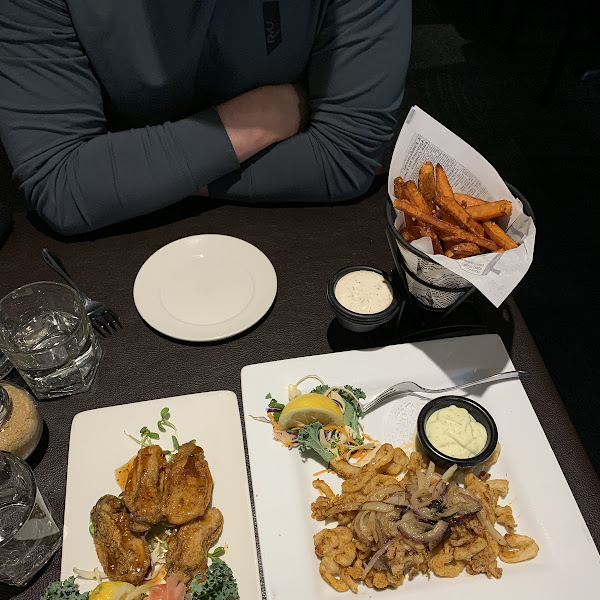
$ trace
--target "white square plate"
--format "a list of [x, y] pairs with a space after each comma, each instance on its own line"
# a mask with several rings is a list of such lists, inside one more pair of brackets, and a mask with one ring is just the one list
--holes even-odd
[[[64, 537], [62, 553], [61, 579], [73, 576], [73, 568], [92, 570], [99, 565], [92, 538], [88, 532], [90, 510], [101, 496], [109, 493], [118, 495], [120, 491], [113, 472], [137, 453], [138, 446], [124, 434], [124, 429], [136, 437], [143, 425], [156, 432], [161, 409], [167, 406], [170, 410], [171, 421], [177, 428], [177, 437], [181, 444], [193, 439], [204, 449], [214, 482], [212, 504], [222, 511], [224, 518], [223, 531], [216, 545], [229, 547], [223, 559], [229, 564], [236, 578], [241, 598], [260, 598], [260, 584], [254, 531], [242, 433], [236, 395], [229, 391], [216, 391], [154, 400], [92, 410], [80, 413], [73, 419], [70, 440], [65, 509]], [[171, 449], [172, 430], [168, 429], [157, 442], [165, 449]], [[82, 592], [94, 588], [94, 582], [78, 579]]]
[[[311, 373], [317, 374], [329, 385], [349, 385], [362, 388], [369, 398], [397, 382], [410, 380], [431, 388], [442, 388], [514, 368], [499, 337], [492, 334], [393, 346], [375, 350], [355, 351], [307, 357], [248, 366], [242, 370], [242, 395], [261, 555], [268, 599], [304, 600], [308, 598], [339, 600], [341, 596], [320, 578], [312, 537], [325, 525], [312, 519], [310, 506], [319, 493], [312, 487], [313, 475], [324, 467], [311, 456], [303, 460], [297, 449], [289, 451], [272, 440], [271, 426], [250, 418], [265, 415], [267, 392], [281, 402], [287, 402], [287, 385]], [[492, 477], [509, 479], [510, 491], [503, 503], [511, 504], [518, 525], [517, 532], [533, 537], [541, 549], [534, 560], [518, 564], [498, 564], [504, 569], [501, 580], [489, 580], [484, 575], [470, 576], [464, 573], [453, 579], [418, 576], [395, 590], [390, 589], [379, 593], [363, 585], [359, 586], [359, 597], [420, 598], [426, 597], [462, 600], [475, 597], [496, 600], [511, 598], [597, 598], [597, 586], [600, 579], [600, 557], [567, 483], [521, 383], [517, 380], [476, 387], [456, 394], [469, 396], [484, 405], [496, 419], [502, 451], [499, 461], [491, 469]], [[365, 432], [377, 439], [408, 448], [414, 441], [417, 415], [426, 400], [413, 395], [393, 400], [373, 410], [363, 420]], [[319, 475], [339, 493], [341, 480], [334, 474]], [[316, 382], [306, 381], [299, 388], [308, 392]]]

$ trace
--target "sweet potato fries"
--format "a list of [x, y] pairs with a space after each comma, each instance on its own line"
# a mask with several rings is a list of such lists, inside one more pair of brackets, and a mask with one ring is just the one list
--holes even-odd
[[431, 162], [425, 162], [419, 171], [418, 184], [411, 180], [406, 182], [399, 176], [394, 181], [395, 207], [404, 213], [406, 223], [399, 232], [408, 243], [423, 237], [430, 237], [435, 254], [444, 254], [448, 257], [458, 259], [489, 252], [501, 252], [519, 247], [494, 220], [511, 214], [513, 204], [508, 200], [489, 202], [465, 194], [455, 193], [442, 166], [438, 164], [434, 167]]

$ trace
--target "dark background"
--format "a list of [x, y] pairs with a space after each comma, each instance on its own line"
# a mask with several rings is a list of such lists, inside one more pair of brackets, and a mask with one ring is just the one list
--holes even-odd
[[533, 266], [513, 294], [597, 473], [600, 473], [600, 405], [593, 381], [597, 370], [598, 302], [592, 288], [597, 271], [598, 248], [600, 129], [600, 78], [594, 69], [600, 69], [600, 39], [597, 20], [589, 13], [590, 2], [478, 2], [472, 1], [416, 0], [413, 4], [413, 48], [404, 101], [399, 116], [401, 123], [412, 104], [416, 104], [468, 142], [493, 164], [502, 177], [517, 187], [529, 199], [536, 216], [537, 234]]
[[[592, 288], [596, 268], [598, 217], [598, 176], [600, 152], [600, 79], [593, 69], [600, 69], [597, 24], [587, 12], [592, 3], [503, 2], [414, 0], [413, 49], [405, 99], [398, 114], [401, 124], [411, 105], [416, 104], [467, 141], [494, 165], [502, 177], [514, 184], [529, 200], [535, 212], [538, 231], [533, 267], [513, 293], [596, 470], [600, 474], [600, 438], [597, 431], [600, 420], [600, 404], [591, 382], [596, 371], [597, 303]], [[0, 226], [4, 211], [25, 211], [25, 202], [15, 183], [10, 180], [10, 167], [0, 148]]]

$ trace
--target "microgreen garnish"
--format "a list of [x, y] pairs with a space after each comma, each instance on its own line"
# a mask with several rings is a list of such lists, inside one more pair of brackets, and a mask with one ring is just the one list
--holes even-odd
[[222, 556], [226, 551], [226, 547], [222, 546], [218, 546], [220, 547], [215, 548], [212, 553], [210, 552], [206, 555], [212, 559]]
[[160, 432], [164, 432], [166, 431], [165, 427], [170, 427], [177, 432], [175, 425], [169, 421], [170, 415], [169, 408], [165, 407], [160, 411], [161, 420], [157, 422], [157, 426]]
[[[160, 439], [160, 434], [152, 431], [147, 427], [145, 426], [140, 429], [140, 440], [126, 431], [124, 433], [142, 448], [153, 444], [155, 441]], [[157, 422], [157, 427], [160, 432], [166, 432], [167, 427], [172, 428], [176, 434], [177, 432], [177, 427], [170, 421], [171, 415], [168, 407], [164, 407], [160, 412], [161, 419]], [[178, 450], [180, 445], [175, 434], [171, 436], [173, 446], [173, 450], [164, 450], [167, 460], [171, 459], [173, 454]]]
[[141, 438], [140, 445], [142, 448], [152, 444], [152, 440], [157, 440], [161, 437], [159, 434], [152, 431], [145, 426], [140, 429]]

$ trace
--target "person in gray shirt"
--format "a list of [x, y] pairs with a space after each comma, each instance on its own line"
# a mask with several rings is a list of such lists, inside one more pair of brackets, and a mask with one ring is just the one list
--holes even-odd
[[191, 195], [207, 195], [221, 199], [269, 202], [334, 202], [356, 197], [368, 189], [394, 131], [395, 115], [402, 97], [410, 51], [411, 3], [407, 0], [2, 0], [0, 7], [0, 138], [28, 201], [52, 228], [63, 235], [79, 234], [161, 209]]

